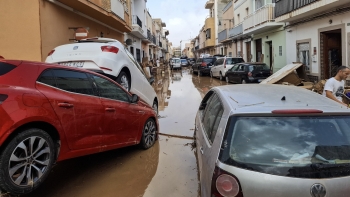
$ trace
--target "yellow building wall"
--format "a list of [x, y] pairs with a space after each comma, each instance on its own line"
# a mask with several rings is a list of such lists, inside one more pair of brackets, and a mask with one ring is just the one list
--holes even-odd
[[210, 28], [211, 30], [211, 38], [206, 40], [205, 43], [206, 48], [207, 47], [216, 45], [215, 44], [215, 34], [216, 36], [215, 29], [215, 18], [213, 17], [209, 18], [208, 17], [205, 21], [205, 29], [206, 29]]
[[8, 59], [15, 59], [26, 60], [41, 61], [40, 33], [39, 10], [39, 0], [33, 0], [29, 1], [25, 0], [1, 0], [0, 5], [0, 22], [1, 26], [0, 35], [0, 55]]
[[124, 34], [120, 33], [93, 21], [86, 18], [54, 4], [46, 1], [40, 0], [40, 11], [41, 35], [42, 51], [40, 60], [45, 61], [47, 55], [51, 50], [57, 46], [68, 43], [73, 42], [68, 39], [74, 39], [74, 29], [69, 29], [69, 27], [89, 27], [89, 37], [99, 37], [101, 32], [103, 32], [105, 38], [112, 38], [118, 40], [123, 43], [124, 41]]

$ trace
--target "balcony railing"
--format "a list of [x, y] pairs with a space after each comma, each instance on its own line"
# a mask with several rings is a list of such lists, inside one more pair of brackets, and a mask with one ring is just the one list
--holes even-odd
[[243, 25], [242, 23], [237, 25], [236, 26], [229, 30], [229, 37], [234, 37], [243, 33]]
[[134, 25], [138, 24], [137, 25], [142, 28], [142, 22], [137, 15], [132, 15], [132, 24]]
[[276, 1], [275, 8], [275, 17], [278, 17], [291, 12], [305, 6], [314, 2], [319, 1], [317, 0], [281, 0], [277, 2]]
[[152, 41], [154, 45], [155, 44], [156, 46], [157, 41], [156, 43], [156, 38], [154, 34], [152, 37]]
[[260, 8], [253, 13], [244, 18], [243, 25], [243, 29], [246, 30], [250, 29], [268, 22], [273, 22], [275, 21], [274, 8], [274, 4], [268, 4]]
[[150, 31], [151, 30], [147, 30], [147, 39], [151, 41], [152, 41], [152, 35]]
[[226, 39], [227, 39], [227, 29], [225, 29], [219, 33], [218, 36], [218, 42], [220, 42]]

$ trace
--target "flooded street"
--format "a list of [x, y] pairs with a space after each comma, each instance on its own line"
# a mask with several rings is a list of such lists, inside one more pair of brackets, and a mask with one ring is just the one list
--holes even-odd
[[141, 196], [150, 197], [174, 196], [197, 197], [199, 188], [198, 182], [196, 158], [192, 148], [195, 116], [200, 102], [205, 93], [212, 87], [222, 85], [226, 85], [226, 82], [222, 82], [217, 79], [213, 79], [207, 76], [199, 77], [190, 73], [189, 69], [183, 68], [182, 70], [172, 71], [158, 69], [155, 81], [153, 85], [156, 91], [159, 101], [159, 114], [160, 134], [159, 139], [153, 147], [147, 150], [142, 150], [136, 146], [87, 156], [64, 161], [57, 164], [53, 169], [48, 178], [41, 187], [26, 197], [44, 197], [48, 196], [52, 197], [67, 196], [83, 197], [94, 196], [113, 197], [120, 196], [137, 197]]

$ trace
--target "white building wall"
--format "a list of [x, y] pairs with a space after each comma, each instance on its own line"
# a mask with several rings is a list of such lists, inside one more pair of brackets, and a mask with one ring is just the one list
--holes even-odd
[[[311, 57], [312, 59], [313, 51], [314, 47], [316, 47], [317, 54], [316, 61], [311, 61], [311, 69], [310, 73], [313, 74], [320, 75], [320, 39], [319, 30], [323, 28], [331, 28], [337, 26], [341, 25], [345, 27], [345, 36], [342, 32], [342, 59], [342, 64], [345, 65], [350, 66], [349, 57], [350, 56], [349, 52], [350, 42], [349, 44], [348, 34], [350, 31], [350, 13], [346, 13], [344, 14], [336, 15], [324, 18], [310, 22], [298, 25], [299, 26], [294, 26], [286, 30], [286, 40], [287, 64], [297, 61], [297, 54], [296, 45], [297, 41], [311, 39], [311, 43], [310, 48]], [[332, 20], [332, 24], [329, 23], [330, 19]]]

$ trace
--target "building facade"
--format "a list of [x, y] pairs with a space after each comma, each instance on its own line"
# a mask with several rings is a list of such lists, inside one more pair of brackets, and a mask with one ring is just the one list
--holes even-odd
[[[124, 43], [124, 32], [131, 32], [131, 26], [130, 20], [131, 16], [129, 0], [124, 1], [114, 0], [47, 0], [28, 1], [12, 0], [5, 3], [1, 3], [0, 10], [1, 15], [0, 22], [2, 29], [0, 32], [0, 49], [6, 49], [1, 51], [1, 55], [8, 59], [21, 59], [37, 61], [44, 61], [51, 50], [57, 46], [69, 43], [75, 40], [75, 30], [80, 27], [85, 28], [89, 33], [89, 37], [103, 37], [114, 38]], [[20, 47], [14, 43], [22, 43]]]
[[286, 43], [287, 63], [300, 62], [304, 64], [309, 77], [313, 81], [317, 81], [321, 79], [327, 79], [335, 75], [337, 68], [341, 65], [345, 65], [350, 66], [350, 49], [350, 2], [341, 0], [313, 0], [307, 1], [295, 0], [293, 5], [290, 1], [284, 0], [276, 2], [276, 8], [275, 13], [277, 22], [287, 23], [285, 29], [286, 37]]

